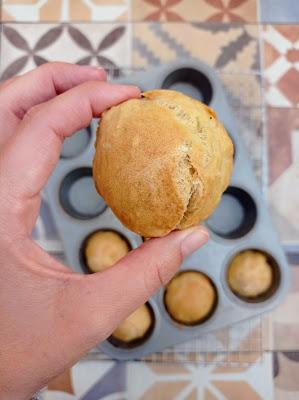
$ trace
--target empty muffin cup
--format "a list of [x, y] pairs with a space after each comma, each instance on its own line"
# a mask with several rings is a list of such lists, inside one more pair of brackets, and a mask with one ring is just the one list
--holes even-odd
[[232, 258], [228, 266], [226, 273], [226, 277], [227, 283], [231, 291], [238, 297], [245, 301], [253, 303], [263, 302], [273, 296], [279, 286], [280, 280], [280, 273], [278, 264], [272, 256], [263, 251], [255, 249], [249, 249], [239, 253]]
[[206, 104], [210, 104], [213, 96], [213, 90], [212, 85], [210, 81], [206, 75], [202, 72], [193, 68], [182, 68], [177, 70], [172, 71], [165, 79], [162, 84], [162, 89], [169, 89], [179, 91], [200, 101]]
[[154, 329], [155, 321], [155, 317], [154, 312], [152, 308], [149, 303], [146, 303], [133, 312], [132, 314], [123, 321], [120, 324], [114, 331], [108, 339], [109, 342], [114, 346], [119, 348], [130, 349], [134, 348], [143, 344], [149, 339]]
[[100, 197], [95, 188], [92, 176], [92, 169], [89, 167], [81, 167], [72, 171], [65, 176], [61, 184], [59, 194], [60, 203], [65, 211], [70, 215], [75, 218], [84, 220], [93, 218], [103, 213], [106, 208], [104, 200]]
[[164, 294], [164, 302], [166, 310], [172, 319], [179, 324], [190, 326], [201, 324], [211, 318], [217, 306], [218, 300], [218, 295], [215, 285], [209, 277], [201, 272], [189, 270], [178, 273], [167, 285]]
[[63, 159], [70, 159], [78, 156], [85, 150], [89, 143], [91, 138], [91, 129], [92, 128], [88, 127], [86, 128], [81, 130], [77, 132], [73, 135], [65, 139], [62, 148], [60, 157]]
[[83, 267], [89, 273], [101, 272], [113, 265], [127, 254], [131, 249], [130, 243], [128, 241], [123, 235], [113, 230], [99, 230], [90, 234], [84, 241], [80, 250]]
[[241, 188], [230, 186], [223, 194], [219, 204], [211, 216], [207, 220], [206, 225], [217, 235], [226, 239], [237, 239], [242, 237], [249, 233], [253, 228], [257, 218], [257, 208], [255, 202], [249, 194]]

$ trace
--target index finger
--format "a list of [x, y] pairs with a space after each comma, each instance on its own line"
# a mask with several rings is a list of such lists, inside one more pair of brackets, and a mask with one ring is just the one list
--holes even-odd
[[82, 84], [62, 94], [51, 100], [33, 108], [19, 126], [19, 130], [7, 144], [0, 160], [0, 168], [2, 172], [1, 187], [10, 191], [9, 195], [24, 200], [32, 197], [39, 193], [47, 181], [59, 158], [63, 139], [88, 125], [93, 117], [99, 117], [102, 112], [110, 107], [130, 98], [138, 97], [140, 93], [139, 89], [133, 86], [115, 85], [104, 82], [91, 81]]
[[47, 101], [56, 96], [86, 81], [93, 80], [106, 80], [106, 73], [103, 69], [87, 66], [82, 66], [58, 62], [54, 62], [45, 64], [20, 76], [12, 78], [0, 85], [0, 123], [2, 134], [0, 137], [0, 146], [4, 145], [7, 140], [14, 134], [18, 125], [30, 108], [40, 103]]

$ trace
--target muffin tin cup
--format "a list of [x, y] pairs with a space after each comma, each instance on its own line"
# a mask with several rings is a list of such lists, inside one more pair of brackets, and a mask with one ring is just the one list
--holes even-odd
[[[266, 312], [279, 304], [285, 297], [289, 284], [289, 272], [288, 265], [271, 221], [244, 144], [239, 134], [237, 126], [220, 82], [214, 70], [197, 60], [187, 59], [156, 67], [115, 81], [124, 84], [132, 84], [148, 90], [164, 87], [179, 87], [184, 91], [198, 93], [207, 104], [214, 109], [229, 133], [236, 147], [233, 172], [227, 194], [234, 199], [232, 204], [220, 204], [218, 209], [205, 223], [210, 230], [211, 239], [205, 246], [188, 257], [180, 267], [180, 271], [193, 270], [206, 274], [212, 281], [217, 289], [218, 297], [217, 306], [210, 318], [201, 324], [192, 326], [186, 326], [175, 322], [166, 311], [163, 299], [164, 288], [158, 291], [149, 301], [155, 315], [155, 325], [152, 333], [146, 341], [135, 347], [125, 349], [115, 346], [107, 340], [98, 346], [113, 358], [123, 360], [140, 358], [150, 353], [163, 350], [168, 347]], [[92, 139], [77, 157], [61, 159], [49, 180], [47, 191], [50, 206], [63, 242], [67, 261], [72, 269], [79, 273], [86, 273], [80, 254], [82, 243], [92, 232], [103, 229], [115, 230], [126, 238], [133, 250], [142, 244], [142, 238], [124, 227], [108, 207], [100, 214], [89, 219], [79, 218], [61, 205], [60, 192], [61, 183], [67, 175], [80, 168], [91, 168], [94, 155], [94, 143], [97, 120], [93, 120], [90, 128]], [[236, 296], [229, 287], [226, 280], [226, 273], [228, 265], [233, 256], [246, 249], [256, 249], [265, 252], [275, 260], [279, 281], [270, 297], [261, 302], [249, 302]], [[224, 218], [233, 225], [241, 221], [242, 229], [233, 229], [223, 234], [224, 227], [218, 222]]]
[[119, 231], [115, 229], [107, 228], [103, 227], [101, 228], [89, 233], [84, 239], [80, 246], [79, 253], [80, 262], [84, 273], [89, 274], [96, 273], [91, 270], [88, 266], [87, 260], [86, 258], [85, 251], [88, 241], [92, 236], [98, 232], [108, 232], [106, 231], [112, 232], [118, 235], [122, 239], [126, 242], [129, 250], [127, 251], [132, 251], [132, 244], [128, 238]]
[[[261, 305], [265, 306], [272, 303], [279, 294], [280, 286], [285, 284], [285, 274], [281, 275], [281, 270], [275, 258], [271, 255], [267, 249], [259, 246], [248, 248], [248, 246], [241, 246], [238, 252], [234, 251], [233, 254], [227, 256], [224, 267], [222, 269], [221, 277], [222, 287], [228, 297], [230, 297], [233, 302], [238, 302], [240, 306], [245, 307], [256, 309], [260, 309]], [[270, 288], [264, 293], [255, 297], [248, 297], [239, 295], [234, 292], [231, 288], [228, 283], [227, 275], [230, 264], [233, 258], [246, 250], [252, 250], [260, 252], [266, 255], [269, 263], [271, 267], [273, 274], [273, 280]]]
[[121, 346], [117, 340], [111, 342], [111, 337], [99, 345], [99, 348], [109, 354], [117, 352], [119, 361], [120, 360], [137, 359], [141, 357], [144, 353], [147, 354], [151, 352], [151, 349], [155, 342], [159, 340], [159, 337], [161, 333], [161, 328], [160, 323], [161, 319], [158, 307], [156, 303], [152, 298], [147, 302], [151, 309], [154, 318], [152, 327], [147, 335], [143, 339], [137, 340], [127, 345]]
[[213, 318], [215, 314], [218, 307], [219, 299], [218, 292], [219, 292], [217, 284], [209, 274], [205, 272], [204, 274], [202, 270], [199, 271], [198, 268], [185, 268], [181, 267], [179, 272], [175, 276], [182, 274], [186, 272], [199, 272], [206, 276], [211, 282], [215, 290], [215, 300], [212, 308], [208, 315], [202, 319], [193, 323], [183, 323], [173, 318], [167, 309], [165, 302], [166, 287], [160, 291], [159, 296], [159, 305], [162, 313], [167, 315], [167, 319], [169, 324], [177, 329], [191, 330], [197, 329], [199, 326], [202, 327], [213, 322]]

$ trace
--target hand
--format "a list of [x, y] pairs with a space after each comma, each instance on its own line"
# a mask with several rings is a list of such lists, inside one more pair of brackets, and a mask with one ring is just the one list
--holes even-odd
[[0, 290], [0, 399], [26, 400], [52, 378], [77, 361], [86, 352], [108, 336], [122, 320], [143, 303], [162, 285], [166, 284], [176, 271], [185, 256], [194, 251], [209, 239], [205, 229], [201, 227], [173, 233], [164, 238], [149, 240], [105, 272], [91, 275], [78, 275], [52, 258], [31, 240], [31, 235], [39, 210], [41, 198], [40, 193], [59, 158], [63, 140], [74, 132], [87, 126], [93, 117], [97, 117], [106, 109], [123, 101], [141, 95], [138, 88], [131, 86], [113, 85], [105, 82], [106, 73], [98, 68], [59, 63], [45, 64], [33, 71], [3, 83], [0, 88]]

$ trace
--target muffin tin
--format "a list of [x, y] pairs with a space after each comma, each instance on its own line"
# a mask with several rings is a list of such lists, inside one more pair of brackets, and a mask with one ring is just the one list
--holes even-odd
[[[230, 185], [214, 213], [205, 223], [211, 234], [211, 239], [208, 244], [185, 260], [179, 271], [188, 270], [200, 271], [208, 276], [214, 284], [218, 294], [217, 305], [210, 318], [200, 324], [193, 326], [184, 326], [174, 321], [167, 312], [164, 303], [164, 289], [159, 290], [149, 301], [154, 317], [154, 324], [150, 336], [134, 345], [123, 348], [116, 346], [109, 339], [98, 346], [115, 359], [137, 359], [148, 354], [224, 327], [268, 311], [279, 304], [287, 293], [289, 282], [288, 265], [271, 221], [244, 144], [238, 133], [238, 127], [233, 116], [220, 81], [213, 69], [196, 60], [182, 60], [169, 64], [160, 66], [119, 79], [115, 82], [137, 85], [144, 91], [159, 88], [179, 90], [204, 102], [214, 109], [230, 135], [235, 145], [234, 167]], [[91, 165], [94, 154], [94, 141], [97, 121], [93, 120], [89, 128], [83, 133], [88, 142], [82, 151], [82, 140], [77, 133], [65, 143], [62, 156], [47, 185], [47, 193], [51, 209], [63, 242], [67, 261], [71, 268], [78, 273], [87, 273], [82, 256], [82, 246], [87, 236], [96, 230], [109, 229], [119, 232], [127, 239], [133, 249], [142, 244], [142, 238], [125, 228], [97, 194], [93, 185]], [[254, 302], [238, 298], [227, 285], [226, 276], [228, 265], [233, 256], [246, 249], [255, 249], [265, 252], [275, 267], [274, 281], [271, 295]]]

